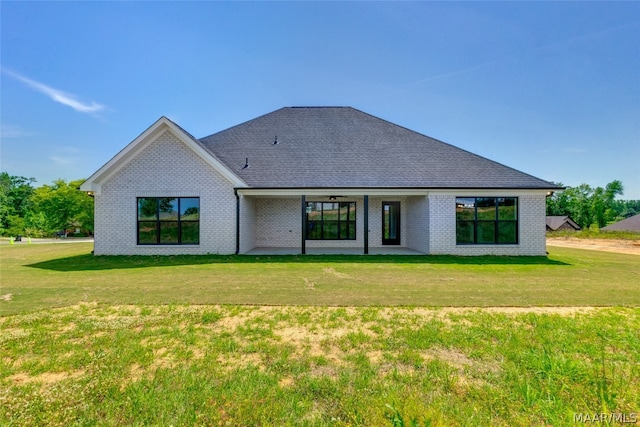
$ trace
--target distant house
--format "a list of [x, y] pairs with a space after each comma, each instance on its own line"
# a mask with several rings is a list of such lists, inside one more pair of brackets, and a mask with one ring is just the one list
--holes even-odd
[[601, 228], [602, 231], [619, 231], [640, 232], [640, 214], [638, 214], [633, 216], [612, 224], [605, 227]]
[[567, 216], [546, 216], [546, 231], [577, 231], [581, 230], [581, 227]]
[[95, 196], [95, 254], [162, 254], [351, 253], [401, 253], [478, 255], [546, 255], [545, 220], [546, 196], [559, 186], [349, 107], [286, 107], [198, 140], [172, 121], [163, 116], [91, 176], [80, 188]]

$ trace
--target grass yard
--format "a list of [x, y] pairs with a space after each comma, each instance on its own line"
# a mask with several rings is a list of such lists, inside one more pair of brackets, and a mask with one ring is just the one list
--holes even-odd
[[212, 425], [395, 426], [412, 425], [457, 426], [570, 426], [605, 415], [610, 420], [638, 421], [640, 415], [640, 256], [551, 247], [549, 257], [513, 258], [308, 256], [304, 257], [183, 256], [165, 257], [91, 257], [91, 245], [80, 244], [7, 245], [0, 248], [0, 426], [149, 425], [171, 426]]
[[414, 419], [421, 425], [450, 426], [571, 426], [577, 418], [603, 413], [632, 420], [640, 411], [640, 310], [636, 308], [566, 309], [434, 309], [395, 307], [291, 307], [79, 304], [69, 307], [0, 318], [2, 358], [0, 368], [0, 425], [14, 426], [154, 425], [163, 426], [263, 425], [344, 426], [409, 426]]
[[5, 315], [88, 302], [115, 304], [256, 304], [260, 305], [423, 306], [640, 306], [640, 256], [551, 247], [549, 257], [364, 256], [189, 256], [147, 257], [125, 256], [95, 257], [90, 254], [91, 244], [4, 245], [0, 249], [0, 271], [2, 283], [0, 313]]

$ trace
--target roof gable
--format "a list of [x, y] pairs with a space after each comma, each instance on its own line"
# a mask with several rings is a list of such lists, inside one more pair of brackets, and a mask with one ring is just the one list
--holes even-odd
[[259, 188], [370, 187], [468, 188], [557, 189], [556, 185], [477, 155], [349, 107], [286, 107], [201, 139], [201, 143], [233, 172], [250, 186]]
[[546, 216], [546, 225], [550, 230], [555, 231], [562, 227], [564, 224], [568, 224], [572, 228], [575, 230], [581, 230], [580, 226], [567, 216]]
[[129, 162], [146, 147], [151, 144], [161, 135], [168, 130], [182, 142], [190, 148], [207, 163], [233, 184], [236, 187], [243, 187], [247, 185], [211, 153], [202, 146], [200, 142], [179, 126], [167, 118], [163, 116], [112, 158], [81, 185], [80, 190], [99, 194], [101, 189], [101, 185]]

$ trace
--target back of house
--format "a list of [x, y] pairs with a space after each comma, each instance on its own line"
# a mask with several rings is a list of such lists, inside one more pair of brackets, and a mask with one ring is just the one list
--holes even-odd
[[475, 255], [545, 255], [545, 208], [547, 195], [559, 186], [350, 107], [286, 107], [198, 140], [169, 119], [162, 117], [96, 172], [80, 188], [95, 196], [95, 254], [322, 253], [405, 253]]

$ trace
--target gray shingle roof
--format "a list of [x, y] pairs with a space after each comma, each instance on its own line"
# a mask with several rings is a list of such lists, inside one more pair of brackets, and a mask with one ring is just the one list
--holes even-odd
[[640, 214], [638, 214], [620, 221], [602, 228], [601, 230], [608, 231], [621, 231], [640, 232]]
[[576, 230], [581, 230], [581, 227], [567, 216], [546, 216], [546, 226], [553, 231], [558, 230], [563, 224], [567, 223]]
[[[201, 139], [200, 143], [251, 187], [273, 188], [304, 187], [410, 187], [433, 188], [503, 188], [558, 189], [556, 185], [365, 113], [350, 107], [286, 107]], [[250, 168], [243, 169], [247, 157]], [[273, 144], [276, 137], [279, 144]]]

